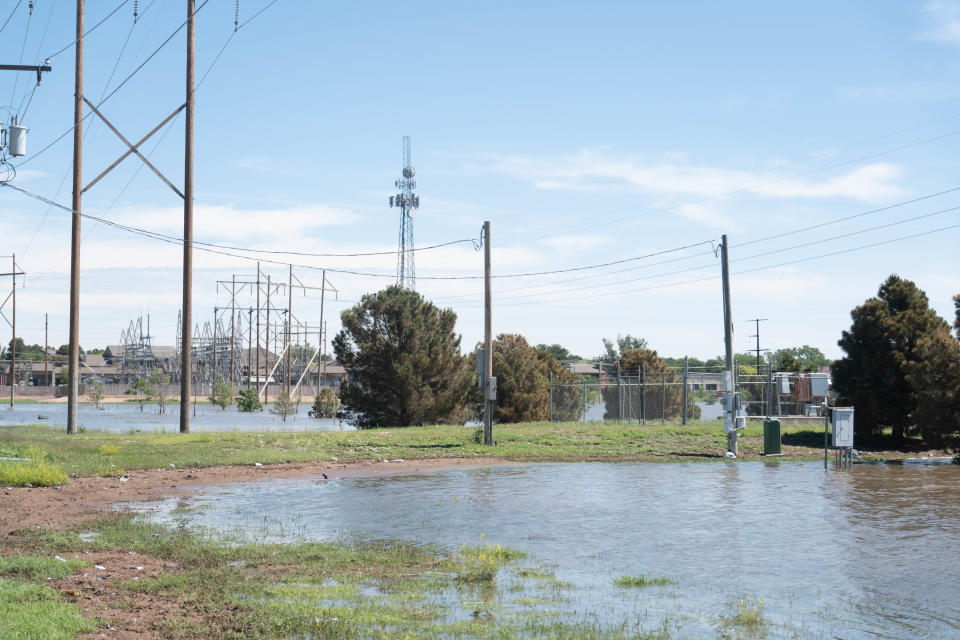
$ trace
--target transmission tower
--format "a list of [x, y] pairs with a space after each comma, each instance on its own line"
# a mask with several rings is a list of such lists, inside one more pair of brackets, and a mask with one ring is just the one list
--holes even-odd
[[399, 207], [401, 215], [401, 221], [399, 233], [397, 273], [397, 285], [408, 289], [415, 290], [414, 238], [413, 229], [413, 219], [416, 211], [419, 206], [419, 198], [413, 191], [417, 185], [414, 179], [415, 171], [411, 164], [411, 140], [410, 136], [404, 136], [402, 146], [403, 163], [402, 178], [394, 182], [400, 193], [389, 198], [390, 207]]

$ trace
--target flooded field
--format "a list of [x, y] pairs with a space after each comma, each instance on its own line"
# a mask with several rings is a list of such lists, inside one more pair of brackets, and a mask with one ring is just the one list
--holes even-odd
[[[212, 404], [195, 404], [191, 422], [191, 430], [195, 432], [236, 431], [303, 431], [336, 430], [341, 428], [340, 422], [332, 419], [315, 419], [308, 416], [311, 403], [300, 404], [297, 414], [288, 416], [285, 422], [278, 416], [269, 412], [270, 405], [265, 405], [263, 411], [244, 413], [237, 410], [235, 405], [224, 410]], [[102, 405], [101, 410], [90, 404], [78, 404], [78, 422], [84, 429], [111, 432], [127, 432], [132, 430], [176, 432], [179, 427], [179, 404], [168, 404], [163, 415], [159, 415], [154, 404], [144, 405], [143, 411], [137, 403], [112, 403]], [[67, 403], [32, 403], [0, 407], [0, 426], [37, 423], [66, 427]], [[354, 428], [345, 423], [341, 426], [345, 430]]]
[[[765, 623], [744, 637], [793, 638], [952, 638], [960, 635], [960, 466], [948, 464], [862, 464], [847, 472], [825, 471], [820, 463], [769, 463], [689, 464], [529, 464], [391, 477], [320, 480], [276, 480], [212, 488], [187, 500], [172, 500], [147, 508], [157, 520], [195, 525], [242, 538], [287, 541], [356, 539], [401, 540], [454, 548], [460, 545], [498, 544], [523, 550], [529, 557], [501, 572], [496, 591], [483, 597], [491, 608], [543, 607], [567, 621], [583, 621], [633, 633], [667, 628], [673, 637], [742, 637], [743, 629], [725, 624], [740, 609], [762, 613]], [[627, 589], [613, 583], [622, 576], [667, 578], [666, 584]], [[521, 572], [539, 571], [553, 578], [534, 589], [514, 579]]]

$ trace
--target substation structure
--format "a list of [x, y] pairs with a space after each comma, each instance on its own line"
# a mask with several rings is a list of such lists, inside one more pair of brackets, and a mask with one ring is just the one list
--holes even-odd
[[[323, 315], [324, 300], [327, 292], [339, 295], [324, 273], [319, 287], [305, 284], [294, 275], [292, 267], [287, 270], [286, 279], [278, 279], [260, 269], [258, 264], [256, 275], [236, 274], [229, 279], [216, 281], [217, 293], [227, 293], [229, 305], [214, 307], [211, 320], [195, 326], [192, 335], [192, 380], [196, 395], [211, 393], [213, 385], [221, 376], [235, 394], [241, 389], [256, 388], [262, 401], [267, 402], [279, 392], [286, 391], [292, 399], [311, 398], [324, 383], [324, 358], [327, 344], [326, 325]], [[300, 299], [320, 295], [321, 313], [318, 322], [299, 316], [294, 309], [295, 295]], [[176, 350], [178, 361], [183, 351], [179, 331], [182, 320], [178, 317], [178, 342]]]

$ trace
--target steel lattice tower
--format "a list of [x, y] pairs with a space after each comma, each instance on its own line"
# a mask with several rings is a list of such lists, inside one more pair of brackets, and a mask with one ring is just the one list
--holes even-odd
[[400, 193], [389, 198], [390, 207], [399, 207], [401, 215], [401, 221], [399, 233], [397, 271], [397, 285], [408, 289], [415, 290], [415, 278], [413, 218], [419, 205], [419, 197], [412, 191], [417, 187], [414, 179], [415, 171], [411, 164], [411, 140], [410, 136], [404, 136], [402, 144], [402, 153], [403, 159], [402, 178], [394, 182]]

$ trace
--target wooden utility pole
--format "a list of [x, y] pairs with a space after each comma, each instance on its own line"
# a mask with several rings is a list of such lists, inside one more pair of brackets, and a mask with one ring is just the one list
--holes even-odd
[[492, 380], [492, 313], [491, 290], [491, 254], [490, 221], [485, 221], [483, 226], [485, 273], [485, 307], [484, 322], [485, 332], [484, 343], [485, 347], [484, 362], [484, 445], [493, 446], [492, 426], [494, 401], [492, 397], [495, 389], [491, 388]]
[[321, 291], [320, 328], [320, 333], [318, 342], [322, 343], [322, 347], [318, 343], [318, 349], [321, 353], [320, 357], [321, 359], [318, 365], [318, 378], [317, 393], [319, 393], [321, 386], [321, 378], [325, 383], [325, 373], [326, 363], [325, 358], [326, 350], [326, 338], [324, 320], [324, 308], [326, 283], [325, 268], [322, 272]]
[[256, 362], [256, 379], [255, 386], [258, 391], [258, 398], [259, 396], [260, 374], [260, 345], [261, 333], [260, 318], [261, 314], [260, 307], [260, 263], [257, 261], [257, 270], [256, 285], [257, 289], [256, 296], [257, 315], [256, 324], [257, 329], [256, 334], [257, 339], [255, 360]]
[[734, 390], [733, 367], [732, 319], [728, 258], [728, 246], [727, 237], [724, 233], [722, 237], [721, 253], [722, 269], [722, 286], [724, 315], [725, 363], [730, 385], [725, 398], [727, 405], [724, 423], [727, 431], [727, 443], [728, 451], [736, 455], [738, 454], [736, 423], [736, 410], [733, 404]]
[[194, 187], [193, 153], [194, 135], [194, 106], [195, 0], [187, 0], [186, 101], [185, 120], [184, 210], [183, 255], [183, 310], [181, 364], [180, 433], [188, 433], [190, 429], [190, 411], [192, 384], [192, 254]]
[[286, 322], [286, 355], [285, 376], [286, 380], [285, 389], [289, 399], [290, 388], [291, 366], [291, 358], [292, 342], [291, 338], [292, 328], [292, 290], [293, 286], [292, 282], [293, 278], [292, 273], [292, 264], [290, 264], [288, 274], [288, 304]]
[[236, 311], [235, 274], [232, 275], [231, 298], [231, 322], [230, 326], [231, 336], [231, 354], [230, 365], [231, 387], [231, 397], [236, 396], [235, 381], [235, 321]]
[[71, 257], [69, 328], [67, 434], [77, 433], [77, 420], [79, 381], [79, 252], [81, 237], [82, 179], [83, 77], [84, 49], [84, 0], [77, 0], [76, 12], [75, 75], [73, 147]]
[[17, 271], [15, 255], [11, 255], [12, 267], [11, 273], [12, 283], [12, 336], [10, 354], [11, 352], [10, 401], [10, 407], [13, 408], [15, 404], [16, 363], [16, 279]]
[[269, 395], [270, 361], [270, 309], [271, 287], [271, 276], [267, 274], [267, 287], [265, 328], [266, 332], [265, 337], [265, 370], [264, 393], [264, 404], [268, 403]]
[[212, 355], [212, 365], [211, 388], [211, 396], [212, 394], [213, 384], [215, 384], [217, 380], [217, 343], [218, 339], [217, 324], [217, 316], [218, 308], [214, 306], [213, 323], [213, 327], [212, 331], [213, 335], [212, 346], [213, 344]]
[[48, 315], [49, 314], [45, 313], [45, 335], [44, 358], [44, 386], [53, 386], [48, 377], [48, 353], [49, 349], [48, 338]]

